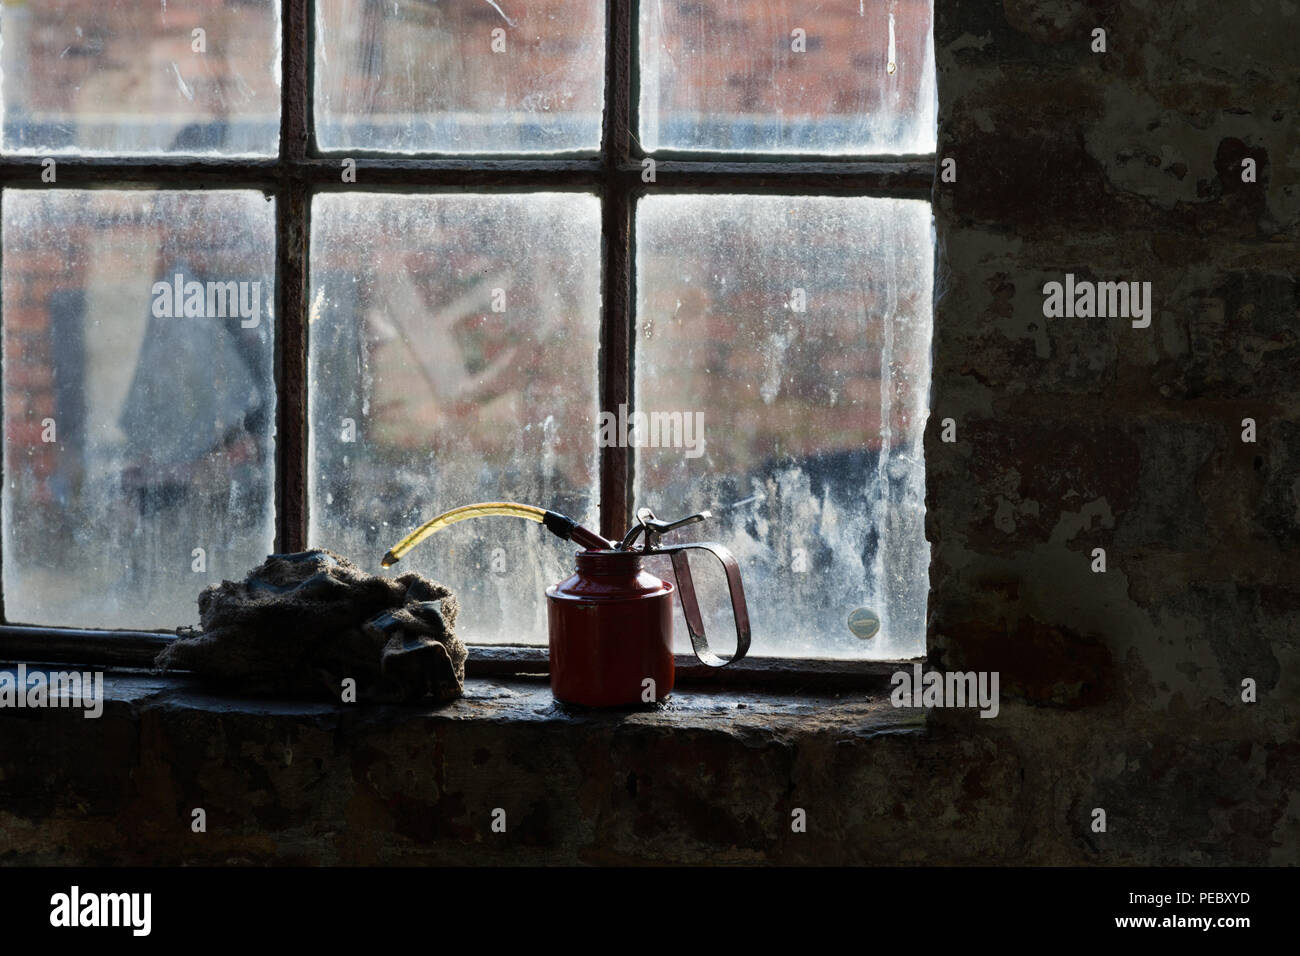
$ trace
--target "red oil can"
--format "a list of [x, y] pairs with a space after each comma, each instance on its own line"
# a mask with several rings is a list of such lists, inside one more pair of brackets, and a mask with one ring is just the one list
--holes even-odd
[[673, 586], [645, 570], [641, 554], [629, 551], [589, 551], [576, 553], [576, 574], [547, 589], [551, 688], [557, 700], [594, 706], [618, 706], [658, 700], [672, 691], [674, 682], [673, 635]]
[[[427, 522], [388, 552], [381, 563], [388, 568], [423, 539], [453, 522], [490, 515], [507, 515], [535, 520], [561, 539], [574, 541], [586, 549], [576, 553], [576, 572], [568, 579], [547, 589], [550, 680], [553, 694], [561, 701], [595, 707], [636, 705], [660, 701], [673, 690], [675, 675], [673, 648], [674, 592], [680, 601], [695, 656], [705, 665], [717, 667], [744, 658], [750, 643], [750, 625], [737, 559], [719, 543], [705, 542], [660, 546], [660, 536], [711, 516], [706, 511], [675, 522], [660, 521], [648, 507], [637, 511], [637, 522], [618, 543], [607, 540], [563, 515], [534, 506], [503, 502], [488, 502], [456, 508]], [[737, 631], [736, 650], [725, 660], [709, 648], [687, 552], [701, 549], [721, 561]], [[676, 584], [665, 582], [644, 568], [643, 558], [652, 555], [669, 556]]]
[[[744, 657], [750, 642], [750, 626], [738, 564], [727, 548], [708, 542], [659, 547], [661, 535], [709, 517], [708, 511], [674, 522], [660, 522], [649, 508], [639, 509], [637, 523], [614, 548], [577, 552], [575, 575], [547, 590], [551, 687], [556, 699], [591, 706], [626, 706], [658, 701], [672, 691], [675, 677], [673, 653], [673, 585], [644, 570], [643, 557], [658, 554], [670, 556], [679, 598], [696, 657], [708, 666], [721, 666]], [[734, 655], [725, 661], [709, 649], [687, 552], [694, 549], [709, 552], [723, 564], [736, 625], [737, 645]], [[644, 535], [640, 549], [634, 545]]]

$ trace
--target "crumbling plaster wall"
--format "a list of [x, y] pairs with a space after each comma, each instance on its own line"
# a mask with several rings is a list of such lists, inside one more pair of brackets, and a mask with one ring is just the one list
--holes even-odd
[[[940, 260], [931, 427], [927, 438], [929, 533], [933, 544], [930, 654], [940, 667], [1000, 670], [1005, 709], [975, 730], [1007, 752], [1043, 804], [1024, 835], [1033, 857], [1103, 861], [1296, 862], [1300, 830], [1297, 613], [1300, 609], [1300, 284], [1300, 142], [1297, 138], [1299, 6], [1289, 2], [1083, 2], [1079, 0], [1008, 0], [1002, 3], [937, 2], [936, 44], [941, 102], [939, 156], [957, 159], [957, 178], [934, 192]], [[1148, 329], [1121, 318], [1044, 318], [1044, 284], [1073, 272], [1078, 279], [1150, 281], [1154, 306]], [[942, 443], [936, 422], [953, 418], [958, 441]], [[1094, 807], [1108, 814], [1105, 834], [1090, 829]], [[1257, 682], [1257, 703], [1242, 702], [1244, 678]], [[1256, 421], [1257, 442], [1241, 441], [1245, 418]], [[1256, 160], [1256, 183], [1242, 182], [1245, 158]], [[1105, 549], [1105, 573], [1093, 572], [1095, 548]], [[1091, 49], [1097, 27], [1105, 29], [1105, 53]]]

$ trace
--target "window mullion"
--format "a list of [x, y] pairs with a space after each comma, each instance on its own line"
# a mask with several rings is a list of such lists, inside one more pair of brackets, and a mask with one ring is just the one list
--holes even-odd
[[277, 193], [277, 323], [275, 329], [277, 398], [276, 465], [276, 547], [279, 552], [295, 552], [307, 548], [307, 475], [306, 294], [310, 196], [298, 169], [308, 156], [310, 109], [309, 68], [311, 49], [308, 0], [283, 0], [281, 28], [282, 32], [281, 176]]
[[[604, 169], [603, 208], [603, 325], [601, 337], [600, 400], [602, 409], [617, 414], [620, 406], [631, 405], [631, 291], [634, 287], [632, 244], [632, 214], [633, 198], [629, 184], [619, 171], [631, 157], [632, 23], [633, 5], [620, 0], [609, 0], [607, 7], [607, 61], [602, 159]], [[600, 448], [600, 525], [603, 536], [620, 539], [629, 521], [632, 465], [630, 448], [616, 446]]]
[[307, 250], [309, 223], [309, 197], [305, 185], [287, 180], [277, 192], [277, 298], [279, 306], [275, 328], [277, 401], [276, 462], [276, 549], [281, 553], [300, 551], [306, 549], [307, 507], [306, 478], [307, 466], [306, 300]]

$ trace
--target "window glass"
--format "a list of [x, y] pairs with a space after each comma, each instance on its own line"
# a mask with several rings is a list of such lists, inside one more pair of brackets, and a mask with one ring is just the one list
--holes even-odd
[[316, 20], [315, 111], [318, 144], [325, 150], [457, 153], [529, 152], [595, 152], [600, 146], [605, 76], [605, 0], [443, 0], [433, 3], [422, 0], [318, 0]]
[[[309, 331], [310, 477], [310, 543], [342, 552], [375, 573], [386, 550], [425, 520], [454, 507], [481, 501], [519, 501], [561, 511], [592, 528], [598, 524], [597, 400], [600, 293], [600, 210], [595, 196], [571, 193], [394, 195], [346, 193], [317, 196], [313, 205]], [[571, 574], [573, 549], [529, 522], [504, 517], [455, 524], [420, 545], [397, 567], [422, 571], [453, 588], [462, 601], [461, 634], [475, 641], [546, 643], [544, 588]]]
[[274, 540], [274, 451], [275, 395], [273, 357], [274, 204], [255, 192], [43, 191], [10, 189], [3, 195], [3, 585], [7, 620], [12, 623], [119, 628], [169, 628], [197, 621], [196, 595], [207, 584], [241, 576], [271, 551]]
[[698, 150], [833, 154], [917, 154], [934, 152], [936, 97], [931, 37], [932, 0], [642, 0], [640, 7], [640, 136], [646, 150]]
[[39, 0], [5, 0], [0, 6], [0, 148], [7, 152], [48, 155], [189, 154], [231, 156], [272, 156], [278, 152], [280, 97], [279, 3], [272, 0]]
[[[648, 417], [636, 442], [636, 501], [669, 518], [708, 509], [714, 518], [702, 528], [737, 554], [746, 580], [755, 655], [902, 658], [923, 653], [929, 554], [924, 532], [923, 430], [927, 414], [931, 328], [931, 211], [924, 201], [866, 198], [677, 195], [649, 197], [638, 204], [635, 408]], [[856, 612], [874, 615], [880, 631], [863, 639], [846, 622]], [[725, 601], [718, 600], [719, 617], [706, 625], [720, 636], [731, 630]], [[702, 584], [722, 595], [721, 575]]]

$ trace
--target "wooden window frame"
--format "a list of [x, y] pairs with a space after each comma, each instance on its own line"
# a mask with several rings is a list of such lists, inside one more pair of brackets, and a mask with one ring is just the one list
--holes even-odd
[[[593, 192], [602, 202], [602, 304], [599, 396], [602, 409], [631, 408], [633, 395], [634, 211], [637, 199], [646, 194], [705, 193], [866, 196], [930, 199], [935, 179], [934, 154], [843, 158], [792, 154], [754, 154], [657, 151], [649, 158], [636, 138], [637, 50], [636, 0], [607, 0], [605, 103], [600, 152], [591, 158], [505, 157], [397, 157], [360, 150], [320, 153], [313, 136], [312, 0], [282, 0], [280, 155], [269, 159], [186, 157], [108, 158], [58, 157], [58, 188], [256, 189], [276, 199], [276, 283], [275, 376], [277, 393], [275, 479], [276, 551], [301, 551], [307, 546], [307, 295], [311, 197], [317, 193], [352, 189], [379, 190], [461, 189], [515, 191], [569, 189]], [[171, 636], [164, 632], [8, 625], [0, 591], [0, 660], [95, 664], [117, 667], [146, 667]], [[877, 687], [901, 662], [770, 658], [749, 659], [724, 669], [704, 668], [688, 655], [678, 655], [679, 678], [691, 682], [829, 690]], [[633, 448], [602, 447], [599, 464], [600, 530], [605, 537], [621, 538], [631, 515]], [[474, 645], [468, 669], [473, 676], [545, 672], [546, 649], [533, 646]], [[40, 184], [43, 156], [0, 156], [0, 189]], [[357, 185], [343, 185], [340, 176], [343, 156], [355, 160]], [[643, 160], [654, 159], [655, 183], [642, 182]]]

